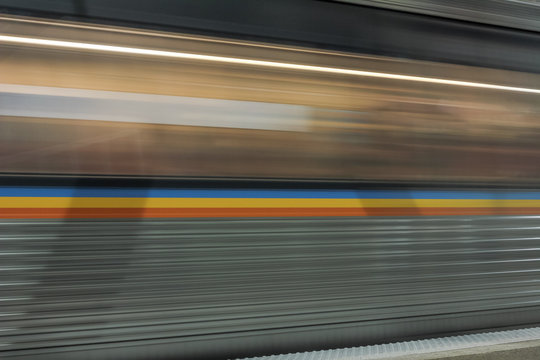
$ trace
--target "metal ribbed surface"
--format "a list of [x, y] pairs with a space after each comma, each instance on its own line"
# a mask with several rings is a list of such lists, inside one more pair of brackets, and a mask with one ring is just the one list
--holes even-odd
[[443, 352], [476, 347], [490, 346], [509, 343], [536, 340], [540, 339], [540, 327], [533, 328], [465, 335], [397, 343], [393, 343], [361, 347], [302, 353], [266, 356], [247, 359], [245, 360], [355, 360], [386, 359], [390, 358], [437, 352]]
[[130, 359], [183, 353], [193, 357], [219, 354], [237, 356], [380, 342], [386, 339], [479, 328], [540, 322], [540, 218], [535, 216], [495, 217], [457, 217], [273, 219], [57, 221], [2, 221], [0, 225], [1, 253], [1, 355], [29, 357], [46, 354], [55, 359], [73, 357], [73, 352], [86, 351], [79, 358], [94, 356], [105, 347], [112, 359], [129, 353]]

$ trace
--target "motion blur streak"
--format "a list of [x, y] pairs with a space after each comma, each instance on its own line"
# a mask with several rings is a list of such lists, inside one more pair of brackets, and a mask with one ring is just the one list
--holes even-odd
[[483, 62], [475, 67], [286, 47], [64, 23], [10, 20], [0, 17], [0, 300], [0, 357], [5, 359], [78, 360], [218, 359], [386, 342], [411, 337], [431, 337], [446, 333], [540, 323], [540, 129], [539, 74], [503, 71]]
[[309, 71], [368, 77], [431, 83], [458, 86], [463, 86], [488, 89], [519, 92], [540, 94], [540, 89], [515, 87], [493, 84], [435, 78], [376, 72], [339, 68], [318, 66], [250, 59], [179, 52], [159, 50], [128, 47], [99, 44], [23, 37], [4, 35], [0, 35], [0, 41], [4, 42], [77, 49], [141, 55], [165, 57], [238, 64], [252, 66], [260, 66], [285, 69]]

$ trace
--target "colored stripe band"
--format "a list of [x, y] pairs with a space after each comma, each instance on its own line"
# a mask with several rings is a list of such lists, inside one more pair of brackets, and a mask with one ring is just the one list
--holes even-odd
[[32, 197], [0, 197], [1, 206], [5, 208], [30, 208], [34, 207], [61, 208], [387, 208], [435, 207], [482, 208], [496, 207], [501, 208], [524, 207], [529, 208], [540, 207], [540, 200], [488, 200], [452, 199], [290, 199], [252, 198], [93, 198], [79, 197], [75, 198], [45, 197], [38, 198]]
[[81, 188], [55, 187], [13, 187], [5, 186], [0, 188], [0, 197], [82, 197], [147, 198], [294, 198], [317, 199], [493, 199], [540, 200], [540, 192], [530, 191], [515, 191], [511, 192], [495, 191], [491, 192], [467, 191], [423, 191], [413, 190], [409, 191], [399, 190], [273, 190], [229, 189], [154, 189], [132, 188], [91, 188], [87, 187]]
[[6, 186], [0, 188], [0, 218], [122, 218], [157, 217], [169, 218], [190, 217], [277, 217], [300, 216], [388, 216], [467, 215], [540, 214], [540, 192], [530, 191], [432, 191], [380, 190], [324, 190], [224, 189], [168, 189], [112, 188], [26, 187]]

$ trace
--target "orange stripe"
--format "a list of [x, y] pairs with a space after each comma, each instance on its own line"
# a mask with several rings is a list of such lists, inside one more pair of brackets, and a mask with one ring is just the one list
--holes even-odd
[[0, 208], [0, 218], [40, 218], [44, 219], [61, 218], [192, 218], [215, 217], [308, 217], [359, 216], [416, 216], [469, 215], [527, 215], [540, 214], [540, 208], [471, 208], [464, 208], [227, 208], [113, 208], [69, 208], [65, 209], [53, 208]]
[[312, 216], [364, 216], [368, 215], [363, 208], [138, 208], [71, 208], [67, 209], [57, 208], [0, 208], [0, 218], [161, 218], [180, 218], [217, 217], [289, 217]]

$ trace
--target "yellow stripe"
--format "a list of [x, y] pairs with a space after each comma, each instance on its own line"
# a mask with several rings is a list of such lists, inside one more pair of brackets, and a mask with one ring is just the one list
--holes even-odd
[[48, 197], [38, 198], [10, 197], [0, 198], [0, 207], [15, 208], [41, 207], [48, 208], [247, 208], [260, 207], [264, 208], [295, 207], [357, 207], [361, 206], [359, 201], [354, 199], [256, 199], [250, 198], [246, 199], [238, 198], [68, 198]]
[[324, 208], [395, 207], [399, 208], [412, 207], [532, 207], [540, 207], [540, 200], [498, 200], [442, 199], [266, 199], [216, 198], [72, 198], [50, 197], [0, 197], [0, 207], [5, 208], [255, 208]]

